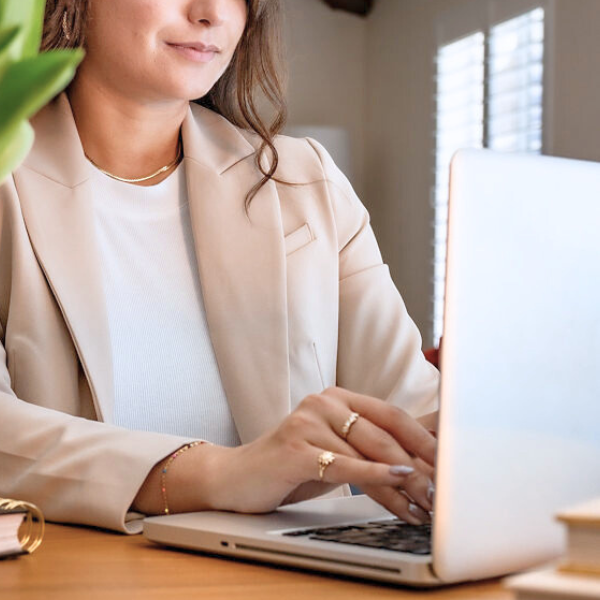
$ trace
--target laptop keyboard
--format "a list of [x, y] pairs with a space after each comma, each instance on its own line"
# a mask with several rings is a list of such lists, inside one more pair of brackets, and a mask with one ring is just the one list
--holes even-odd
[[282, 534], [286, 536], [297, 537], [305, 536], [309, 539], [363, 546], [419, 555], [427, 555], [431, 553], [431, 524], [413, 525], [403, 522], [398, 519], [386, 520], [366, 523], [350, 524], [332, 527], [315, 528], [292, 531]]

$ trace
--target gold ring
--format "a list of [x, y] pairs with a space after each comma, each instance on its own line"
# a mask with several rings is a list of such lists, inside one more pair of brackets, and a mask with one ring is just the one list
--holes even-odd
[[355, 412], [351, 412], [351, 413], [341, 429], [343, 439], [347, 439], [347, 437], [351, 428], [358, 419], [360, 417], [359, 413]]
[[323, 480], [324, 473], [327, 467], [335, 461], [336, 457], [332, 452], [328, 451], [324, 451], [318, 456], [319, 474], [319, 479]]

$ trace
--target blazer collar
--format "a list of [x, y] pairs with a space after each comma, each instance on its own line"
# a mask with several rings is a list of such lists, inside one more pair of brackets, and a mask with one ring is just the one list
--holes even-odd
[[[182, 131], [192, 226], [208, 325], [224, 387], [241, 440], [247, 442], [278, 424], [290, 409], [286, 279], [286, 264], [278, 193], [274, 183], [270, 182], [256, 195], [247, 214], [244, 208], [245, 193], [261, 178], [253, 160], [242, 160], [253, 155], [256, 150], [243, 134], [223, 118], [200, 106], [192, 105], [184, 122]], [[98, 418], [112, 422], [114, 391], [111, 349], [92, 205], [91, 166], [85, 158], [67, 97], [63, 94], [33, 119], [36, 138], [34, 148], [23, 165], [15, 173], [15, 182], [33, 247], [70, 330], [90, 384]]]
[[[90, 178], [90, 168], [83, 151], [67, 95], [63, 92], [52, 102], [37, 114], [32, 121], [36, 136], [35, 145], [22, 165], [56, 182], [73, 188]], [[194, 161], [206, 168], [221, 174], [241, 160], [253, 154], [256, 149], [238, 129], [221, 116], [196, 104], [190, 104], [182, 129], [185, 157]]]

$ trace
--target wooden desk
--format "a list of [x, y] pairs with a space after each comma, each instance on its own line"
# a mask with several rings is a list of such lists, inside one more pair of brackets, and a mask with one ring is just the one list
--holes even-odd
[[42, 545], [34, 554], [0, 562], [0, 599], [5, 600], [113, 600], [117, 599], [138, 600], [190, 600], [201, 598], [216, 600], [314, 600], [397, 599], [512, 600], [512, 595], [503, 589], [499, 582], [456, 586], [436, 591], [418, 592], [314, 574], [210, 557], [165, 549], [152, 544], [140, 536], [128, 536], [83, 528], [49, 525]]

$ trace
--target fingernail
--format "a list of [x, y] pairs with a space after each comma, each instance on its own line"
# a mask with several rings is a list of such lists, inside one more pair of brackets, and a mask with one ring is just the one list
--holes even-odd
[[414, 518], [416, 522], [413, 524], [424, 524], [426, 521], [426, 515], [422, 509], [413, 503], [409, 503], [408, 510]]
[[433, 503], [434, 496], [435, 492], [435, 488], [433, 484], [434, 483], [429, 483], [427, 491], [427, 497], [429, 501]]
[[413, 467], [402, 465], [393, 465], [395, 466], [391, 466], [389, 470], [390, 474], [395, 475], [408, 475], [413, 473], [415, 469]]

